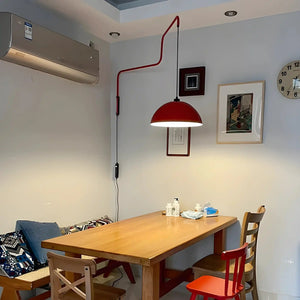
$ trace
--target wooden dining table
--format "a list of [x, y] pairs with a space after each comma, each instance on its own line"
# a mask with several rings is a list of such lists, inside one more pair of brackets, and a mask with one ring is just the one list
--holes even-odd
[[179, 217], [171, 217], [163, 215], [161, 211], [127, 219], [106, 225], [79, 232], [42, 241], [42, 247], [50, 249], [64, 251], [66, 256], [77, 257], [85, 255], [110, 259], [125, 262], [142, 265], [142, 300], [156, 300], [168, 292], [183, 281], [189, 281], [192, 274], [192, 269], [190, 268], [183, 271], [165, 269], [165, 260], [172, 255], [186, 248], [211, 235], [214, 235], [214, 253], [221, 253], [224, 249], [226, 228], [237, 222], [237, 218], [228, 216], [204, 217], [200, 219], [196, 220]]

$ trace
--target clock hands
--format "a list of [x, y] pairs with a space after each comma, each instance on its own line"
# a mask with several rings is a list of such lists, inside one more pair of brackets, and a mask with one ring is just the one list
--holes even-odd
[[298, 75], [294, 78], [293, 79], [293, 90], [295, 90], [295, 88], [299, 88], [300, 86], [300, 81], [298, 77], [300, 75]]

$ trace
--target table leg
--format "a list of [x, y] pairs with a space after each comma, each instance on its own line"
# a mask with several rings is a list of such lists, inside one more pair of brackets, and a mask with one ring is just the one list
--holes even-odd
[[159, 292], [160, 272], [160, 263], [157, 263], [151, 266], [143, 266], [143, 272], [142, 291], [142, 300], [158, 300], [159, 298]]
[[225, 249], [225, 244], [226, 230], [224, 229], [219, 231], [214, 234], [214, 254], [221, 254]]

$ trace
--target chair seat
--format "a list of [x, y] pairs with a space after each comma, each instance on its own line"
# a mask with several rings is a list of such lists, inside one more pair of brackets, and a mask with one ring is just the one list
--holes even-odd
[[[121, 298], [126, 292], [125, 290], [101, 284], [94, 283], [94, 299], [97, 300], [117, 300]], [[66, 293], [65, 294], [60, 296], [60, 300], [82, 300], [84, 299], [71, 290]], [[84, 287], [84, 283], [83, 285], [78, 286], [81, 290], [85, 291]]]
[[[226, 263], [225, 261], [221, 259], [221, 256], [216, 254], [212, 254], [205, 257], [197, 262], [193, 265], [194, 278], [197, 278], [204, 275], [209, 275], [216, 276], [222, 278], [226, 277], [225, 276], [225, 271]], [[253, 267], [250, 263], [246, 263], [248, 264], [245, 264], [244, 277], [246, 282], [252, 280], [253, 276]], [[230, 273], [232, 274], [234, 271], [234, 263], [230, 263]]]
[[241, 284], [233, 293], [232, 290], [232, 281], [229, 281], [228, 290], [228, 292], [226, 296], [224, 287], [225, 285], [225, 281], [224, 279], [208, 275], [207, 276], [203, 276], [197, 279], [190, 283], [186, 286], [188, 290], [192, 293], [196, 293], [200, 290], [201, 291], [201, 295], [204, 295], [210, 297], [214, 297], [218, 299], [229, 299], [234, 297], [244, 288]]

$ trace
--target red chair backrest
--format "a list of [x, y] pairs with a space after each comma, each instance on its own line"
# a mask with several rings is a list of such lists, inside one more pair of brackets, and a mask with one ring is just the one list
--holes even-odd
[[230, 268], [230, 264], [233, 259], [234, 261], [234, 268], [232, 280], [232, 292], [234, 292], [238, 291], [241, 287], [241, 283], [244, 271], [246, 257], [247, 251], [248, 243], [243, 243], [245, 244], [241, 247], [237, 249], [222, 252], [221, 258], [226, 261], [225, 285], [225, 295], [229, 294], [228, 293], [229, 284]]

